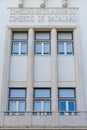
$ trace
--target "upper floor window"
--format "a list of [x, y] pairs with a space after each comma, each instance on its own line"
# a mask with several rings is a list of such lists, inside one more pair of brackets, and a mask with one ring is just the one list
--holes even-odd
[[49, 88], [45, 89], [41, 88], [43, 89], [36, 88], [35, 90], [34, 88], [34, 115], [50, 115], [51, 105], [51, 100], [50, 102], [51, 94], [51, 90]]
[[27, 54], [27, 44], [28, 36], [27, 32], [13, 32], [12, 43], [12, 54], [13, 54], [19, 55], [24, 54], [22, 55]]
[[73, 42], [73, 36], [72, 32], [58, 32], [58, 37], [57, 35], [58, 43], [58, 54], [62, 54], [66, 55], [73, 54], [74, 53]]
[[20, 88], [15, 89], [17, 88], [11, 88], [9, 92], [9, 111], [13, 114], [11, 115], [16, 115], [16, 113], [20, 113], [20, 115], [24, 115], [25, 110], [26, 106], [26, 89], [24, 88], [18, 89]]
[[50, 33], [48, 32], [36, 32], [35, 37], [35, 54], [39, 54], [43, 55], [46, 54], [50, 54], [50, 49], [51, 51], [50, 44]]
[[60, 88], [59, 91], [58, 95], [59, 93], [59, 100], [58, 98], [59, 102], [58, 100], [59, 104], [59, 111], [61, 115], [64, 115], [64, 113], [69, 113], [67, 114], [72, 115], [73, 111], [74, 113], [76, 109], [76, 103], [75, 99], [76, 101], [75, 97], [76, 99], [75, 93], [75, 89], [73, 88]]

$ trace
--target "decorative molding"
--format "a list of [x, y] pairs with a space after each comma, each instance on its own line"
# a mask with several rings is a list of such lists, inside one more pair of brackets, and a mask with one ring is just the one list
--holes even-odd
[[19, 8], [23, 8], [24, 4], [24, 0], [19, 0], [18, 5]]
[[62, 6], [63, 8], [67, 8], [68, 4], [68, 0], [62, 0]]
[[25, 81], [9, 81], [9, 85], [7, 86], [12, 87], [26, 87], [27, 86], [27, 82]]
[[40, 7], [43, 8], [45, 7], [46, 1], [47, 0], [40, 0]]

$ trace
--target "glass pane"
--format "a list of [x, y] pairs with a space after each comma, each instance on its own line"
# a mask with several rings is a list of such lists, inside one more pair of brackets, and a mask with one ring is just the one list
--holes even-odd
[[21, 54], [27, 54], [27, 43], [21, 43]]
[[13, 36], [13, 40], [27, 40], [27, 33], [24, 33], [14, 32]]
[[72, 33], [68, 33], [67, 32], [63, 33], [58, 33], [58, 40], [72, 40]]
[[41, 111], [41, 101], [34, 101], [34, 111]]
[[25, 101], [19, 101], [18, 104], [18, 111], [25, 111]]
[[72, 42], [68, 43], [66, 45], [66, 50], [67, 54], [73, 54]]
[[41, 43], [35, 43], [35, 54], [41, 54], [42, 46], [41, 48]]
[[35, 95], [34, 96], [39, 98], [42, 97], [46, 98], [50, 98], [50, 89], [35, 89]]
[[66, 102], [64, 101], [59, 101], [59, 111], [66, 111]]
[[58, 54], [64, 54], [64, 43], [58, 43]]
[[16, 101], [10, 101], [9, 104], [10, 102], [9, 107], [9, 111], [16, 111]]
[[10, 89], [10, 97], [14, 97], [13, 98], [17, 97], [21, 98], [26, 96], [25, 93], [26, 95], [25, 90], [26, 89]]
[[50, 43], [44, 43], [44, 54], [50, 54]]
[[75, 93], [73, 92], [76, 90], [72, 89], [59, 89], [59, 97], [63, 98], [61, 97], [74, 98], [75, 97]]
[[36, 40], [41, 40], [39, 39], [45, 40], [49, 40], [50, 38], [49, 33], [36, 33]]
[[43, 101], [44, 105], [43, 106], [43, 111], [50, 111], [50, 101]]
[[69, 101], [68, 103], [68, 107], [69, 111], [75, 111], [75, 101]]
[[18, 54], [19, 52], [19, 43], [15, 42], [14, 42], [12, 46], [12, 54]]

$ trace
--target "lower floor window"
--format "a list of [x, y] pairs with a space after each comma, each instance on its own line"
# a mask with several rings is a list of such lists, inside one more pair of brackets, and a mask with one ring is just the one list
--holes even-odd
[[34, 101], [34, 114], [38, 114], [38, 111], [40, 115], [44, 115], [42, 114], [49, 115], [50, 113], [50, 101]]
[[13, 88], [11, 90], [10, 88], [9, 97], [9, 113], [13, 114], [11, 115], [21, 114], [19, 115], [24, 115], [25, 110], [26, 106], [26, 89], [22, 88], [24, 89], [20, 89], [16, 88], [18, 89]]
[[58, 96], [59, 94], [58, 101], [60, 103], [58, 103], [60, 115], [64, 115], [65, 113], [69, 115], [73, 115], [71, 114], [74, 113], [76, 110], [76, 101], [75, 97], [76, 99], [75, 88], [59, 88], [58, 91]]
[[50, 115], [51, 107], [51, 89], [49, 88], [35, 88], [34, 91], [34, 108], [33, 106], [34, 110], [34, 115]]
[[64, 115], [64, 112], [68, 113], [69, 115], [73, 114], [71, 113], [75, 111], [75, 101], [59, 101], [59, 111], [61, 115]]
[[10, 101], [9, 104], [9, 110], [12, 111], [25, 111], [25, 101]]

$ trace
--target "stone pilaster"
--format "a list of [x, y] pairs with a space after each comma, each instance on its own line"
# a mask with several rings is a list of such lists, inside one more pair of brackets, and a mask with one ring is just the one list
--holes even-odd
[[75, 68], [76, 82], [76, 101], [77, 111], [84, 111], [84, 107], [83, 92], [83, 88], [84, 90], [83, 86], [84, 88], [82, 81], [83, 77], [82, 79], [82, 67], [81, 54], [80, 47], [81, 49], [80, 42], [79, 32], [80, 34], [79, 29], [80, 28], [76, 28], [74, 31], [74, 48], [75, 62]]
[[52, 91], [51, 89], [52, 93], [52, 96], [51, 94], [52, 100], [52, 106], [51, 104], [52, 108], [52, 111], [56, 111], [54, 112], [58, 111], [58, 80], [57, 82], [58, 79], [57, 74], [58, 76], [57, 72], [58, 74], [57, 67], [58, 69], [57, 64], [57, 30], [56, 29], [52, 29], [51, 32], [51, 68], [52, 66], [51, 70], [51, 74], [52, 78], [51, 76], [52, 80]]
[[3, 80], [2, 84], [3, 82], [2, 88], [3, 86], [2, 91], [3, 91], [2, 94], [2, 110], [4, 111], [8, 111], [8, 95], [9, 91], [8, 88], [9, 82], [9, 78], [10, 74], [9, 76], [10, 72], [10, 63], [11, 49], [12, 34], [12, 30], [11, 29], [7, 29], [7, 31], [6, 35], [7, 33], [6, 38], [5, 46], [4, 57], [4, 64], [3, 68], [4, 66], [3, 71]]
[[28, 42], [28, 57], [27, 72], [27, 111], [32, 111], [33, 109], [33, 84], [34, 80], [33, 82], [34, 74], [33, 70], [34, 68], [34, 30], [33, 29], [29, 29], [28, 38], [29, 39]]

